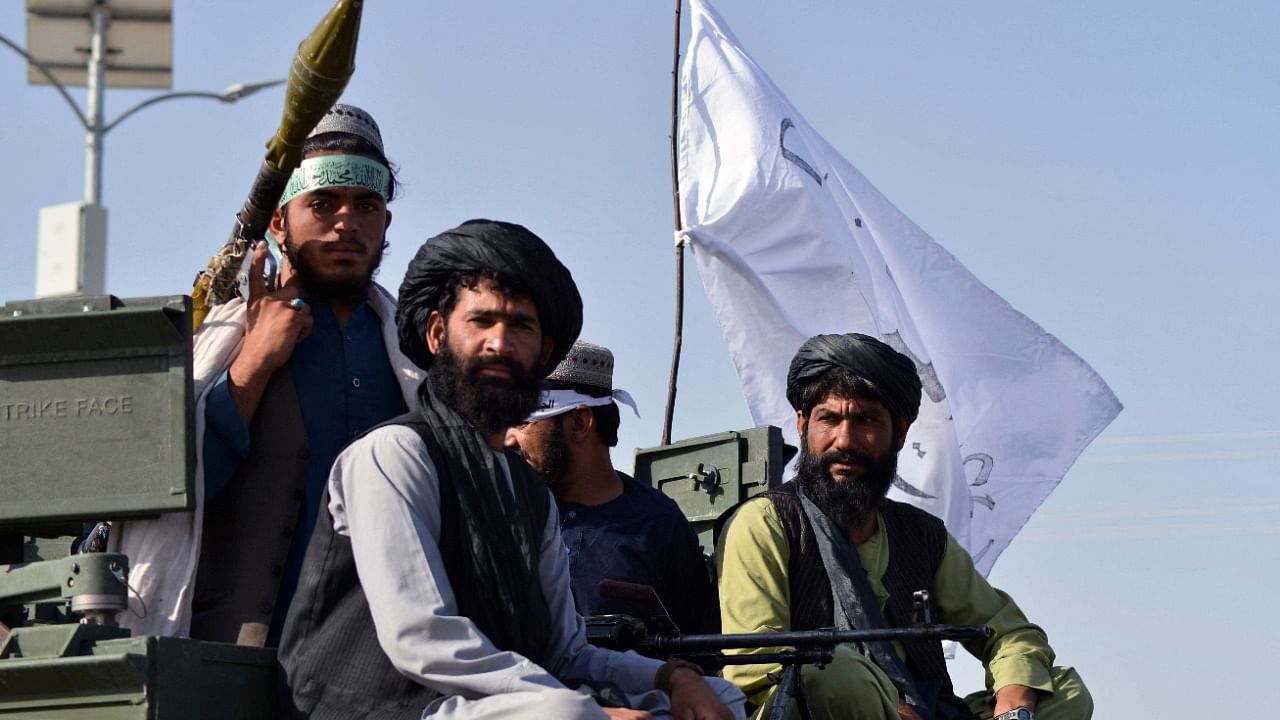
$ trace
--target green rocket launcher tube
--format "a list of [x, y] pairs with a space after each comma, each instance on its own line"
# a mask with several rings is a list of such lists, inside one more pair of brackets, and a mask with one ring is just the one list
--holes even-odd
[[[355, 59], [363, 0], [339, 0], [315, 29], [300, 45], [291, 66], [281, 123], [274, 136], [267, 140], [267, 156], [241, 213], [243, 218], [236, 231], [242, 226], [254, 231], [246, 239], [260, 239], [292, 172], [301, 163], [303, 142], [319, 121], [340, 97], [355, 69]], [[251, 216], [262, 224], [256, 226], [245, 223]]]
[[236, 276], [250, 247], [263, 237], [292, 172], [301, 163], [303, 142], [319, 121], [340, 97], [354, 71], [363, 0], [338, 0], [317, 26], [300, 44], [290, 70], [281, 122], [277, 132], [266, 142], [267, 152], [243, 207], [237, 214], [231, 237], [198, 278], [193, 292], [194, 320], [197, 329], [211, 306], [227, 301], [236, 291]]

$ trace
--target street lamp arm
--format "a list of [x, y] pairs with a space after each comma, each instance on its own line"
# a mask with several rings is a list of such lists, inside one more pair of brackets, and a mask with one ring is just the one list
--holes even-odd
[[202, 91], [183, 91], [166, 93], [146, 99], [127, 109], [103, 127], [103, 134], [108, 132], [128, 117], [149, 106], [168, 100], [186, 98], [204, 98], [216, 100], [225, 103], [233, 103], [259, 90], [285, 83], [283, 79], [268, 82], [232, 85], [220, 92]]
[[72, 109], [78, 119], [86, 130], [91, 129], [89, 121], [64, 86], [45, 65], [33, 57], [21, 47], [0, 33], [0, 43], [2, 43], [21, 55], [47, 79], [55, 88]]
[[138, 103], [122, 113], [104, 126], [102, 132], [107, 133], [128, 117], [149, 106], [163, 101], [184, 98], [207, 98], [227, 102], [220, 93], [204, 91], [183, 91], [163, 94], [149, 98]]

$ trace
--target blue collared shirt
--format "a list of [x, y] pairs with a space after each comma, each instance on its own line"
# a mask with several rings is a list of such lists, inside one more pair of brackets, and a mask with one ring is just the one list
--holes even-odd
[[[341, 330], [332, 309], [321, 300], [309, 300], [314, 323], [309, 336], [297, 344], [289, 361], [310, 451], [310, 461], [303, 500], [284, 572], [267, 645], [278, 645], [283, 620], [297, 584], [308, 541], [315, 526], [327, 478], [336, 456], [352, 439], [381, 422], [404, 412], [404, 403], [382, 339], [380, 320], [368, 304], [362, 301]], [[249, 455], [250, 447], [249, 429], [231, 398], [226, 372], [214, 386], [206, 402], [206, 423], [204, 454], [206, 503], [224, 491], [239, 463]]]

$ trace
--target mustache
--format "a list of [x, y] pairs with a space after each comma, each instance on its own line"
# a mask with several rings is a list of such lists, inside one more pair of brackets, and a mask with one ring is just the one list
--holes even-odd
[[855, 465], [867, 468], [873, 467], [877, 462], [869, 455], [864, 453], [853, 451], [832, 450], [823, 454], [820, 459], [820, 466], [823, 472], [828, 474], [832, 465], [837, 463]]
[[506, 369], [511, 372], [512, 376], [517, 379], [523, 378], [526, 373], [524, 368], [513, 358], [500, 356], [481, 358], [471, 361], [468, 371], [469, 378], [476, 379], [480, 372], [485, 369], [491, 367], [501, 367]]

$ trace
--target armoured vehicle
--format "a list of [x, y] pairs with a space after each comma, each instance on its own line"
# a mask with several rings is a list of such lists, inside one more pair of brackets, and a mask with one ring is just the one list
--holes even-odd
[[[0, 309], [0, 569], [0, 717], [141, 719], [268, 718], [275, 716], [276, 667], [274, 650], [168, 637], [135, 637], [117, 623], [120, 613], [145, 612], [128, 584], [129, 558], [112, 552], [75, 552], [77, 541], [96, 520], [154, 517], [193, 509], [194, 446], [191, 299], [185, 296], [126, 299], [96, 296], [10, 302]], [[764, 427], [697, 438], [637, 452], [635, 476], [673, 497], [694, 524], [705, 548], [711, 548], [717, 521], [740, 502], [778, 483], [787, 458], [778, 428]]]

